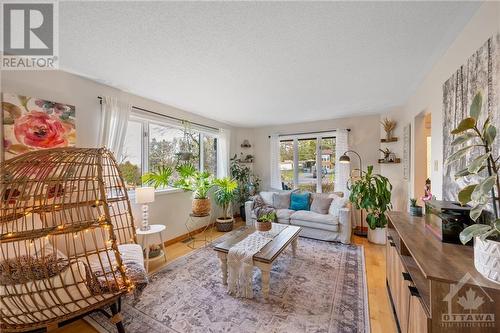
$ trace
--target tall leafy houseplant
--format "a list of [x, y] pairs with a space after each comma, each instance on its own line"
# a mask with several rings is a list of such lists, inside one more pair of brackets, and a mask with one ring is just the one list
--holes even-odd
[[[367, 212], [366, 221], [371, 231], [372, 230], [377, 230], [377, 228], [385, 228], [388, 219], [384, 213], [392, 208], [391, 199], [391, 194], [392, 186], [387, 178], [378, 174], [373, 174], [373, 166], [368, 166], [367, 171], [362, 173], [362, 177], [359, 179], [353, 182], [349, 189], [351, 191], [349, 199], [357, 209], [363, 209]], [[385, 242], [385, 234], [382, 240], [376, 237], [372, 240], [378, 243]]]
[[211, 209], [210, 200], [208, 194], [213, 185], [213, 180], [210, 173], [197, 171], [193, 164], [186, 163], [188, 164], [181, 164], [177, 166], [176, 170], [178, 174], [179, 178], [175, 181], [174, 186], [184, 190], [193, 192], [192, 209], [193, 216], [205, 216], [209, 214]]
[[[475, 266], [477, 270], [487, 278], [500, 284], [500, 265], [497, 264], [498, 260], [497, 253], [500, 253], [500, 242], [498, 242], [500, 233], [500, 185], [498, 174], [500, 168], [498, 147], [494, 148], [494, 141], [498, 131], [492, 122], [491, 115], [487, 115], [483, 123], [479, 122], [483, 101], [481, 93], [476, 93], [470, 108], [469, 117], [462, 120], [457, 127], [450, 133], [456, 136], [451, 145], [462, 146], [448, 158], [447, 163], [453, 163], [460, 160], [474, 147], [479, 147], [483, 152], [476, 157], [462, 170], [455, 174], [455, 178], [472, 177], [479, 180], [476, 184], [468, 185], [458, 193], [458, 199], [462, 205], [470, 204], [472, 208], [470, 212], [471, 219], [477, 222], [481, 215], [485, 216], [486, 224], [474, 224], [464, 229], [460, 235], [460, 241], [465, 244], [475, 237], [474, 246]], [[493, 210], [492, 214], [482, 214], [489, 206]]]
[[235, 196], [235, 201], [239, 204], [240, 214], [244, 220], [245, 219], [244, 212], [245, 212], [244, 207], [245, 202], [249, 199], [249, 187], [250, 183], [251, 171], [247, 166], [243, 166], [238, 162], [237, 155], [236, 155], [231, 159], [230, 172], [232, 178], [237, 181], [238, 185]]
[[215, 190], [214, 195], [216, 203], [222, 208], [223, 216], [216, 219], [216, 226], [219, 231], [228, 231], [232, 230], [234, 222], [232, 215], [230, 212], [231, 204], [235, 198], [235, 194], [238, 187], [238, 183], [233, 179], [229, 177], [224, 178], [216, 179], [214, 181]]
[[[460, 236], [462, 243], [466, 243], [476, 236], [480, 237], [483, 241], [487, 238], [497, 238], [500, 234], [499, 203], [500, 184], [498, 177], [498, 172], [500, 167], [498, 150], [494, 152], [493, 143], [497, 134], [497, 128], [492, 124], [489, 114], [482, 125], [478, 123], [482, 107], [482, 94], [478, 93], [471, 104], [469, 117], [464, 119], [459, 123], [458, 127], [450, 133], [456, 136], [451, 145], [458, 146], [463, 146], [448, 158], [447, 163], [453, 163], [460, 160], [469, 151], [474, 147], [481, 147], [482, 153], [469, 163], [466, 168], [456, 173], [454, 178], [459, 178], [476, 175], [479, 180], [477, 184], [470, 185], [462, 189], [458, 194], [458, 199], [462, 205], [471, 204], [473, 207], [470, 212], [470, 216], [472, 220], [477, 221], [484, 209], [490, 204], [493, 210], [494, 217], [490, 224], [474, 224], [463, 230]], [[485, 169], [487, 173], [486, 177], [480, 176], [480, 174]]]

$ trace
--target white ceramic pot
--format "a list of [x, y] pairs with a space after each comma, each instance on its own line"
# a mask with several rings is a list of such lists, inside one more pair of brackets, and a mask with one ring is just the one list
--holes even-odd
[[370, 228], [368, 228], [368, 240], [373, 243], [378, 244], [386, 244], [386, 227], [382, 228], [377, 228], [373, 230]]
[[474, 263], [476, 270], [480, 273], [486, 278], [492, 281], [500, 284], [500, 242], [489, 240], [482, 241], [479, 237], [474, 237]]

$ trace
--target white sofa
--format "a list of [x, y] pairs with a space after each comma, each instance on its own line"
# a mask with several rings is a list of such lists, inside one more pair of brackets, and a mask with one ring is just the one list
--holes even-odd
[[[303, 229], [299, 235], [304, 237], [328, 241], [337, 241], [345, 244], [349, 244], [351, 239], [351, 211], [347, 199], [342, 198], [343, 194], [330, 194], [333, 199], [327, 214], [321, 214], [316, 212], [300, 210], [298, 211], [282, 208], [276, 208], [277, 218], [277, 223], [299, 226]], [[256, 219], [254, 212], [253, 214], [254, 200], [245, 202], [246, 223], [253, 226]], [[259, 193], [267, 205], [275, 207], [272, 199], [274, 193], [280, 193], [277, 191], [267, 191]]]

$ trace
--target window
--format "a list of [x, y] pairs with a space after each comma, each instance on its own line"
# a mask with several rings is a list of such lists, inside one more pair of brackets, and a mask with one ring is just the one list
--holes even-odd
[[141, 177], [142, 173], [142, 145], [143, 131], [141, 122], [133, 121], [128, 122], [127, 132], [122, 151], [122, 155], [119, 161], [119, 167], [125, 182], [127, 189], [133, 189], [142, 185]]
[[300, 135], [283, 137], [280, 141], [280, 174], [283, 189], [299, 189], [314, 192], [321, 192], [326, 193], [334, 191], [335, 163], [335, 138], [331, 135], [323, 137], [318, 135]]
[[[140, 112], [132, 114], [128, 124], [126, 137], [121, 158], [119, 164], [124, 180], [128, 189], [132, 189], [142, 185], [141, 178], [144, 173], [151, 172], [157, 170], [159, 166], [169, 166], [173, 168], [178, 164], [178, 158], [177, 154], [184, 138], [184, 133], [182, 125], [169, 120], [156, 117], [145, 116]], [[190, 137], [192, 157], [190, 161], [198, 170], [207, 171], [216, 176], [217, 168], [217, 143], [216, 132], [212, 133], [202, 131], [200, 126], [200, 129], [190, 129], [191, 137]]]

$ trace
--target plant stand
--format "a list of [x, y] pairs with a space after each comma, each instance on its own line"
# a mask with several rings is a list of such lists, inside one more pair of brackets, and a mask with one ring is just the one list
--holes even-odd
[[[190, 213], [187, 219], [186, 218], [185, 226], [188, 232], [187, 246], [193, 249], [196, 249], [195, 242], [204, 242], [204, 246], [208, 245], [211, 241], [211, 225], [210, 221], [212, 215], [208, 214], [200, 216]], [[194, 234], [201, 232], [205, 235], [203, 239], [195, 239]], [[198, 226], [202, 225], [207, 219], [208, 222], [200, 228]]]

